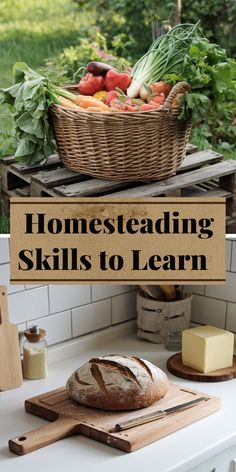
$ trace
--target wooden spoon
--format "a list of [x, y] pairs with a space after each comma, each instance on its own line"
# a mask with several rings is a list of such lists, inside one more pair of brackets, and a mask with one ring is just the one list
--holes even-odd
[[177, 296], [177, 292], [176, 291], [175, 286], [171, 285], [160, 285], [160, 287], [163, 291], [165, 294], [166, 300], [171, 301], [172, 301], [176, 300]]

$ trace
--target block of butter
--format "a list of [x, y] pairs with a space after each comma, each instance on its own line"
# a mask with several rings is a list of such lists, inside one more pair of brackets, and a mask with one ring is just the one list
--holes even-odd
[[231, 332], [208, 325], [185, 330], [182, 332], [182, 363], [187, 366], [189, 366], [201, 372], [206, 373], [232, 366], [233, 362], [234, 340], [234, 336]]

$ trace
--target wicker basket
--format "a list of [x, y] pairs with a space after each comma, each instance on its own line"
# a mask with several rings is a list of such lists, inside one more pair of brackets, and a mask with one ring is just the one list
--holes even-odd
[[120, 181], [133, 181], [160, 180], [174, 175], [180, 166], [184, 157], [191, 128], [191, 122], [177, 119], [181, 108], [172, 106], [173, 101], [177, 95], [190, 90], [190, 86], [184, 82], [180, 82], [173, 87], [164, 105], [159, 109], [152, 111], [131, 113], [127, 112], [108, 113], [82, 112], [71, 109], [67, 109], [58, 105], [53, 105], [50, 110], [58, 149], [59, 157], [67, 168], [73, 171], [105, 179]]

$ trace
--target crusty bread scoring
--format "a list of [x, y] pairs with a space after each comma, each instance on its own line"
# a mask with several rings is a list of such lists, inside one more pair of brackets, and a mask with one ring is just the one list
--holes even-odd
[[166, 374], [160, 369], [148, 361], [133, 357], [113, 354], [102, 357], [93, 358], [76, 370], [69, 378], [66, 385], [69, 396], [77, 402], [89, 406], [109, 410], [129, 410], [143, 408], [148, 406], [165, 396], [169, 388], [169, 383]]

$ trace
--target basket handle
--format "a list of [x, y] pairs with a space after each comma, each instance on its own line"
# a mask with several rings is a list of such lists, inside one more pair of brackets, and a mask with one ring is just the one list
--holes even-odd
[[173, 104], [174, 100], [177, 96], [178, 94], [182, 93], [189, 92], [191, 89], [190, 85], [186, 82], [179, 82], [175, 84], [169, 94], [163, 106], [163, 108], [171, 108]]

